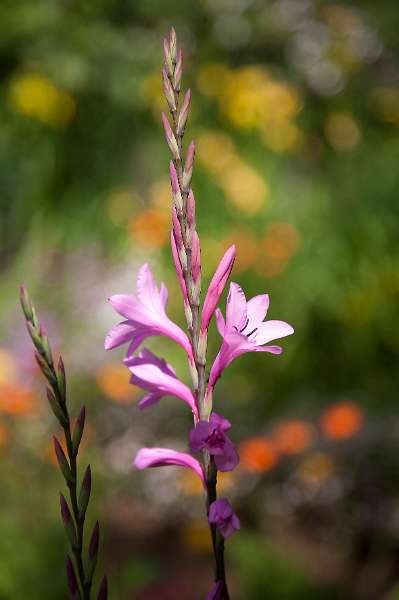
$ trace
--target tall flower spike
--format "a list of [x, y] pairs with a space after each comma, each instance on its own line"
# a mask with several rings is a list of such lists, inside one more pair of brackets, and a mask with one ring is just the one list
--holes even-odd
[[189, 468], [197, 474], [205, 488], [206, 485], [204, 473], [202, 467], [198, 461], [189, 454], [178, 452], [174, 450], [166, 448], [142, 448], [138, 452], [134, 461], [134, 465], [140, 470], [156, 467], [167, 466], [180, 466]]
[[156, 403], [163, 397], [167, 395], [176, 396], [184, 401], [191, 409], [196, 420], [198, 420], [198, 409], [196, 399], [189, 387], [178, 379], [174, 370], [165, 360], [159, 358], [147, 349], [143, 349], [138, 356], [126, 359], [124, 361], [126, 365], [132, 373], [131, 383], [149, 392], [151, 392], [138, 403], [139, 408], [143, 409]]
[[108, 299], [114, 310], [127, 319], [114, 327], [108, 332], [105, 342], [105, 349], [109, 350], [129, 342], [127, 356], [131, 356], [144, 340], [149, 337], [163, 335], [172, 339], [182, 346], [192, 361], [192, 349], [191, 344], [187, 336], [180, 327], [171, 321], [166, 314], [166, 309], [168, 294], [166, 287], [162, 282], [159, 291], [149, 266], [145, 263], [139, 270], [137, 278], [137, 295], [115, 295]]
[[293, 327], [286, 322], [273, 320], [264, 321], [269, 305], [269, 298], [268, 294], [256, 296], [247, 302], [243, 291], [237, 283], [231, 283], [226, 308], [226, 322], [219, 308], [216, 312], [216, 317], [218, 330], [223, 339], [221, 347], [211, 369], [207, 392], [207, 397], [211, 395], [216, 382], [226, 367], [237, 357], [247, 352], [268, 352], [274, 354], [280, 354], [282, 350], [281, 346], [265, 345], [274, 340], [288, 336], [294, 333]]

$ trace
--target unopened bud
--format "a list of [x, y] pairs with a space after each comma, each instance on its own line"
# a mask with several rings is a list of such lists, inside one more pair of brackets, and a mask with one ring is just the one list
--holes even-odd
[[72, 518], [67, 502], [63, 494], [60, 494], [60, 500], [61, 514], [65, 529], [69, 540], [72, 547], [75, 548], [77, 544], [77, 539], [75, 527]]
[[187, 324], [188, 328], [191, 329], [193, 325], [193, 317], [191, 308], [189, 303], [187, 299], [184, 299], [184, 311]]
[[179, 137], [183, 137], [184, 132], [189, 112], [191, 93], [190, 88], [186, 93], [184, 97], [182, 105], [180, 109], [177, 121], [177, 134]]
[[52, 355], [46, 330], [43, 324], [41, 322], [39, 329], [39, 333], [41, 340], [42, 348], [42, 352], [44, 355], [49, 365], [52, 365], [53, 363]]
[[162, 120], [165, 132], [166, 140], [168, 145], [175, 160], [179, 160], [180, 156], [179, 154], [179, 150], [177, 142], [172, 130], [169, 122], [165, 114], [162, 112]]
[[57, 374], [58, 388], [63, 402], [65, 402], [66, 394], [66, 379], [65, 368], [63, 360], [61, 356], [60, 355], [58, 362]]
[[107, 600], [108, 596], [108, 589], [107, 578], [108, 577], [104, 576], [101, 582], [98, 595], [96, 600]]
[[176, 209], [180, 214], [183, 209], [183, 200], [180, 188], [178, 177], [173, 161], [170, 161], [170, 176], [173, 198], [173, 202], [176, 207]]
[[184, 272], [187, 271], [188, 264], [187, 255], [184, 247], [183, 246], [179, 249], [178, 250], [178, 255], [180, 262], [182, 268]]
[[76, 576], [73, 564], [69, 556], [67, 554], [66, 561], [66, 570], [67, 576], [68, 586], [73, 598], [74, 599], [78, 597], [78, 585]]
[[175, 206], [173, 206], [172, 209], [172, 217], [173, 231], [175, 243], [178, 250], [183, 246], [183, 240], [182, 236], [181, 227], [177, 214]]
[[76, 421], [75, 426], [73, 432], [73, 447], [75, 455], [77, 455], [84, 429], [85, 421], [85, 413], [86, 415], [85, 407], [83, 406]]
[[40, 352], [35, 352], [35, 358], [40, 370], [41, 370], [43, 374], [47, 379], [51, 385], [57, 385], [57, 381], [56, 377], [53, 372], [48, 365], [48, 364], [44, 356]]
[[189, 360], [189, 368], [193, 384], [193, 387], [196, 391], [198, 388], [198, 373], [197, 368], [194, 361], [190, 359]]
[[174, 28], [175, 27], [172, 27], [170, 32], [169, 43], [170, 54], [172, 61], [175, 65], [176, 62], [177, 56], [177, 41], [176, 32]]
[[64, 427], [68, 425], [68, 420], [66, 415], [62, 407], [51, 390], [48, 387], [46, 390], [48, 400], [51, 408], [54, 414], [58, 420], [61, 426]]
[[20, 287], [20, 300], [23, 312], [24, 312], [25, 317], [28, 321], [32, 321], [33, 315], [32, 308], [32, 304], [27, 291], [26, 287], [22, 284]]
[[173, 86], [176, 92], [179, 92], [181, 88], [181, 83], [183, 68], [183, 54], [181, 48], [179, 51], [173, 77]]
[[193, 191], [190, 188], [187, 198], [187, 217], [190, 228], [194, 229], [195, 227], [195, 200]]
[[56, 436], [53, 437], [54, 448], [58, 464], [63, 475], [67, 483], [69, 484], [73, 483], [73, 478], [70, 467], [64, 452], [60, 443]]
[[170, 53], [169, 43], [167, 39], [164, 39], [163, 49], [164, 55], [164, 62], [169, 76], [173, 76], [173, 65]]
[[192, 176], [194, 160], [195, 150], [195, 143], [192, 141], [189, 145], [187, 151], [185, 165], [182, 178], [182, 185], [184, 190], [187, 190], [190, 186]]
[[193, 280], [196, 284], [200, 278], [201, 274], [201, 262], [200, 243], [198, 235], [195, 230], [193, 234], [192, 245], [192, 270]]
[[94, 526], [90, 540], [89, 544], [88, 555], [89, 563], [88, 567], [89, 573], [90, 579], [94, 572], [96, 566], [99, 546], [99, 537], [100, 533], [98, 520]]
[[39, 331], [33, 326], [31, 322], [28, 321], [26, 324], [28, 332], [36, 349], [40, 352], [43, 352], [42, 342]]
[[197, 357], [199, 361], [201, 364], [205, 364], [206, 360], [207, 342], [207, 331], [200, 331], [197, 350]]
[[82, 482], [78, 501], [79, 515], [81, 518], [84, 517], [90, 497], [91, 489], [91, 470], [90, 465], [88, 465]]
[[163, 86], [163, 90], [169, 107], [172, 112], [176, 111], [176, 105], [174, 92], [167, 73], [165, 69], [162, 70]]

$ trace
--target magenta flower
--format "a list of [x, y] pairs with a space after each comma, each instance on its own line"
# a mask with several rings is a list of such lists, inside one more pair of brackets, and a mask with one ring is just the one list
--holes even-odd
[[203, 305], [201, 323], [201, 330], [202, 332], [206, 331], [208, 327], [224, 289], [225, 285], [230, 274], [234, 263], [236, 252], [235, 246], [233, 244], [226, 252], [222, 258], [215, 272], [209, 285], [207, 293]]
[[264, 321], [269, 305], [269, 298], [268, 294], [256, 296], [247, 302], [243, 291], [239, 285], [231, 282], [226, 307], [226, 322], [220, 310], [216, 309], [216, 317], [218, 330], [223, 339], [222, 345], [211, 369], [208, 386], [208, 395], [211, 394], [216, 382], [224, 370], [235, 358], [247, 352], [267, 352], [279, 355], [282, 351], [281, 346], [271, 345], [264, 346], [273, 340], [285, 337], [294, 333], [293, 327], [284, 321], [272, 320]]
[[230, 422], [221, 416], [213, 412], [210, 417], [210, 421], [200, 421], [195, 428], [191, 430], [189, 437], [189, 441], [192, 452], [199, 452], [205, 449], [214, 457], [215, 463], [219, 471], [231, 471], [236, 467], [239, 461], [239, 457], [233, 443], [225, 433], [231, 428]]
[[199, 477], [205, 488], [206, 486], [204, 473], [201, 465], [195, 458], [188, 454], [179, 452], [168, 448], [142, 448], [138, 452], [134, 461], [134, 465], [140, 470], [156, 467], [165, 466], [180, 466], [192, 469]]
[[137, 295], [115, 295], [108, 299], [115, 311], [127, 319], [111, 328], [106, 337], [104, 349], [108, 350], [130, 342], [126, 356], [130, 356], [147, 337], [163, 335], [174, 340], [182, 346], [191, 360], [193, 355], [190, 341], [181, 328], [169, 319], [166, 313], [168, 294], [166, 286], [162, 283], [159, 291], [151, 271], [148, 265], [144, 264], [139, 270], [137, 278]]
[[228, 538], [240, 529], [240, 522], [238, 518], [235, 514], [229, 501], [224, 497], [213, 502], [210, 506], [208, 519], [210, 524], [215, 524], [222, 536], [226, 539]]
[[225, 584], [223, 581], [220, 581], [216, 582], [212, 590], [210, 591], [205, 600], [222, 600], [223, 596], [225, 592]]
[[138, 356], [127, 358], [124, 361], [132, 374], [130, 382], [150, 392], [138, 404], [139, 408], [142, 409], [157, 403], [161, 398], [167, 395], [176, 396], [188, 404], [197, 420], [198, 420], [198, 410], [196, 400], [190, 388], [178, 379], [174, 370], [166, 361], [156, 356], [149, 349], [143, 349]]

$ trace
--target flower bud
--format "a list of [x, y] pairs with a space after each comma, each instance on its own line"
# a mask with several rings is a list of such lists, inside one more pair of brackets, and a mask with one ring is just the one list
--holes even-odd
[[187, 215], [188, 223], [190, 228], [193, 229], [195, 228], [195, 200], [194, 195], [192, 190], [190, 188], [187, 198]]
[[98, 520], [96, 521], [92, 533], [89, 544], [88, 553], [88, 565], [89, 577], [92, 577], [96, 566], [98, 554], [99, 544], [99, 537], [100, 533]]
[[108, 577], [104, 576], [101, 582], [98, 595], [96, 600], [107, 600], [108, 596], [108, 591], [107, 578]]
[[61, 356], [60, 355], [58, 362], [57, 378], [58, 384], [58, 389], [59, 389], [62, 400], [65, 401], [66, 395], [66, 380], [65, 367]]
[[190, 103], [191, 97], [191, 92], [189, 88], [184, 97], [183, 102], [178, 115], [177, 124], [177, 134], [179, 137], [183, 137], [184, 132], [189, 112]]
[[169, 43], [170, 54], [172, 61], [175, 65], [176, 62], [177, 56], [177, 41], [176, 32], [174, 28], [172, 27], [170, 32]]
[[82, 482], [78, 501], [79, 515], [82, 519], [84, 517], [90, 497], [91, 489], [91, 470], [90, 465], [88, 465]]
[[62, 493], [60, 496], [60, 500], [61, 514], [65, 529], [69, 540], [72, 547], [75, 548], [77, 544], [77, 537], [75, 528], [69, 508], [66, 500]]
[[76, 421], [75, 426], [73, 432], [73, 447], [75, 455], [77, 455], [82, 436], [83, 434], [85, 422], [85, 413], [86, 415], [85, 407], [83, 406]]
[[187, 151], [185, 165], [182, 178], [182, 185], [184, 190], [187, 190], [190, 186], [192, 175], [194, 159], [195, 151], [195, 145], [193, 141], [189, 145]]
[[178, 177], [173, 161], [170, 161], [170, 176], [173, 198], [173, 202], [176, 207], [176, 209], [180, 214], [183, 209], [183, 200], [180, 188]]
[[56, 436], [53, 436], [53, 440], [54, 448], [58, 464], [63, 475], [67, 483], [70, 484], [74, 481], [71, 470], [63, 449], [59, 441]]
[[196, 284], [200, 278], [201, 274], [201, 260], [200, 247], [200, 243], [198, 235], [196, 231], [194, 231], [192, 243], [192, 270], [193, 280]]
[[174, 92], [171, 85], [168, 75], [165, 69], [162, 70], [163, 86], [163, 90], [169, 107], [172, 112], [176, 111], [176, 105]]
[[164, 55], [164, 60], [165, 66], [167, 70], [168, 75], [171, 76], [173, 75], [173, 65], [171, 57], [170, 52], [169, 44], [167, 39], [164, 39], [163, 47]]
[[46, 390], [47, 397], [51, 408], [54, 414], [58, 420], [61, 426], [64, 427], [68, 425], [68, 420], [66, 415], [62, 407], [59, 403], [52, 391], [48, 387]]
[[73, 564], [69, 556], [70, 555], [67, 555], [66, 560], [66, 569], [68, 586], [73, 598], [74, 599], [78, 597], [78, 585], [76, 576]]
[[226, 252], [222, 258], [211, 280], [204, 302], [202, 311], [201, 328], [202, 332], [206, 330], [213, 315], [224, 289], [225, 285], [230, 274], [234, 263], [236, 251], [233, 244]]
[[179, 154], [179, 150], [177, 142], [172, 130], [169, 122], [165, 114], [162, 112], [162, 120], [165, 132], [166, 138], [167, 143], [169, 147], [173, 157], [175, 160], [179, 160], [180, 155]]
[[32, 321], [33, 315], [32, 308], [32, 304], [27, 291], [26, 287], [22, 284], [20, 287], [20, 300], [23, 312], [24, 312], [25, 317], [28, 321]]
[[181, 82], [183, 67], [183, 54], [181, 48], [178, 53], [177, 61], [174, 72], [173, 79], [173, 86], [176, 92], [179, 92], [181, 88]]

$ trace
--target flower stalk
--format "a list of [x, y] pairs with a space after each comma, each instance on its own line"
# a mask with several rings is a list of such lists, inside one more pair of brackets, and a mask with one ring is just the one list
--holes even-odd
[[[35, 348], [35, 359], [49, 386], [46, 390], [48, 401], [53, 412], [63, 430], [66, 452], [57, 437], [53, 436], [54, 448], [59, 468], [68, 489], [69, 503], [64, 495], [60, 493], [60, 504], [61, 516], [70, 545], [72, 560], [69, 553], [66, 558], [66, 571], [68, 587], [73, 600], [88, 600], [92, 599], [94, 569], [95, 563], [90, 555], [90, 546], [86, 564], [84, 558], [84, 528], [91, 489], [91, 468], [87, 467], [79, 490], [77, 461], [80, 445], [84, 431], [85, 417], [85, 407], [82, 407], [74, 426], [72, 426], [67, 400], [67, 392], [65, 368], [61, 356], [55, 366], [49, 341], [43, 325], [39, 321], [34, 307], [25, 286], [21, 286], [20, 293], [20, 300], [28, 331]], [[107, 599], [107, 585], [105, 581], [100, 587], [98, 598]], [[98, 522], [93, 533], [97, 541], [96, 545], [95, 560], [97, 558], [98, 544]]]

